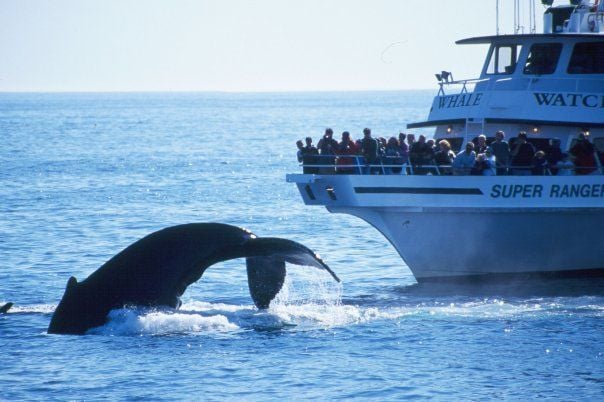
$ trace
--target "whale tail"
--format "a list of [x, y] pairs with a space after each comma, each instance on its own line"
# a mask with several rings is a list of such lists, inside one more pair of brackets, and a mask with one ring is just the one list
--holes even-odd
[[249, 290], [253, 301], [256, 307], [260, 309], [267, 309], [272, 301], [279, 292], [283, 286], [286, 274], [285, 262], [283, 259], [268, 257], [248, 257], [246, 260]]
[[155, 232], [132, 244], [113, 257], [87, 278], [79, 283], [74, 277], [70, 278], [63, 296], [53, 315], [47, 333], [84, 334], [86, 330], [103, 324], [110, 310], [128, 305], [180, 307], [180, 297], [189, 285], [199, 280], [207, 268], [219, 262], [237, 258], [246, 258], [249, 290], [255, 305], [259, 308], [266, 309], [282, 287], [286, 273], [286, 263], [315, 267], [329, 272], [334, 279], [339, 282], [339, 278], [314, 252], [303, 245], [286, 239], [272, 238], [258, 238], [249, 231], [229, 225], [214, 223], [198, 223], [174, 226]]
[[13, 304], [12, 302], [9, 302], [1, 306], [0, 307], [0, 314], [4, 314], [7, 313], [10, 308], [12, 308]]
[[278, 238], [255, 238], [248, 241], [245, 245], [246, 262], [250, 294], [255, 305], [262, 310], [269, 307], [270, 303], [282, 288], [286, 274], [286, 262], [298, 265], [310, 266], [326, 270], [336, 281], [341, 282], [336, 274], [324, 263], [320, 257], [302, 244], [290, 240]]

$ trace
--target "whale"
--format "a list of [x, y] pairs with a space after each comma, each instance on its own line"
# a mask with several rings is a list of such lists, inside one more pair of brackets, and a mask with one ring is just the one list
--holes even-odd
[[150, 234], [132, 244], [114, 256], [80, 283], [74, 276], [69, 278], [63, 295], [52, 316], [47, 333], [52, 334], [85, 334], [87, 330], [105, 324], [108, 314], [111, 310], [130, 306], [157, 307], [163, 306], [178, 309], [181, 304], [180, 298], [189, 285], [199, 280], [207, 268], [219, 262], [245, 257], [250, 295], [257, 309], [266, 309], [282, 287], [286, 276], [286, 263], [317, 268], [326, 271], [339, 283], [339, 278], [317, 254], [302, 244], [286, 239], [271, 237], [258, 237], [248, 230], [235, 226], [219, 223], [191, 223], [165, 228]]

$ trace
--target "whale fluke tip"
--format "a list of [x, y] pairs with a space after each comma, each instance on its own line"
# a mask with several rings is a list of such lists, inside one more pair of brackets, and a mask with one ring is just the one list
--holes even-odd
[[0, 307], [0, 314], [4, 314], [7, 313], [14, 304], [11, 302], [9, 302]]

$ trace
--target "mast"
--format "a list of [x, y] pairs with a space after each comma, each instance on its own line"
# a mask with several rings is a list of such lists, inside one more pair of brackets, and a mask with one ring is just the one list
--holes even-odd
[[500, 34], [499, 27], [499, 0], [496, 0], [496, 35], [498, 35]]

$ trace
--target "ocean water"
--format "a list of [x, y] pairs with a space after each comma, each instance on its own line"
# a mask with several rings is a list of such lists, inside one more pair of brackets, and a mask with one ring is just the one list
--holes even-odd
[[[105, 94], [0, 94], [0, 303], [15, 302], [8, 315], [0, 315], [0, 400], [92, 400], [103, 399], [188, 400], [365, 399], [384, 400], [414, 399], [453, 400], [602, 400], [604, 396], [604, 297], [596, 294], [560, 295], [434, 292], [419, 288], [407, 267], [380, 233], [355, 217], [329, 214], [324, 208], [304, 206], [294, 185], [285, 182], [285, 173], [298, 172], [295, 141], [311, 134], [317, 141], [327, 125], [338, 133], [348, 129], [358, 139], [363, 127], [371, 127], [377, 136], [396, 135], [409, 122], [426, 118], [433, 91], [411, 92], [293, 93], [271, 94], [177, 93]], [[184, 293], [182, 309], [124, 309], [112, 311], [106, 324], [82, 336], [47, 335], [46, 328], [71, 274], [82, 280], [123, 248], [153, 231], [176, 224], [212, 221], [246, 227], [260, 236], [279, 236], [301, 242], [320, 254], [343, 281], [335, 284], [326, 273], [307, 267], [288, 266], [286, 285], [268, 311], [257, 311], [249, 296], [243, 259], [216, 264]]]

